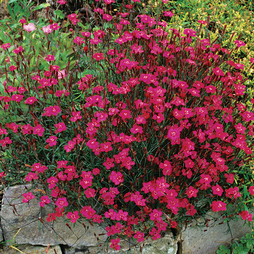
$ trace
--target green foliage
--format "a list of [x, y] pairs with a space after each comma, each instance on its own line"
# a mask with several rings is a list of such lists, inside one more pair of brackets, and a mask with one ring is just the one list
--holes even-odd
[[228, 247], [221, 245], [219, 249], [216, 253], [219, 254], [246, 254], [251, 253], [253, 252], [250, 252], [254, 250], [254, 234], [247, 233], [246, 236], [243, 237], [239, 240], [234, 240], [232, 244]]

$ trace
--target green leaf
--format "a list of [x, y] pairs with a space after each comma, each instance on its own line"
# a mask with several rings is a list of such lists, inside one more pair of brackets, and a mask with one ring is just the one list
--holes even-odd
[[10, 0], [9, 3], [10, 4], [18, 1], [19, 0]]
[[12, 12], [12, 7], [8, 4], [7, 3], [7, 8], [11, 16], [12, 20], [14, 20], [15, 22], [15, 17], [13, 11]]
[[54, 13], [57, 17], [57, 18], [64, 19], [65, 15], [61, 10], [55, 10]]
[[32, 10], [32, 12], [38, 10], [51, 6], [50, 5], [49, 3], [44, 3], [42, 4], [41, 4], [36, 7]]

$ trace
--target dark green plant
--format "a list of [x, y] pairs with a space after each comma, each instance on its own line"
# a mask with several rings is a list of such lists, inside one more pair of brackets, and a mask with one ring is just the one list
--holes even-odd
[[217, 251], [216, 253], [219, 254], [251, 254], [254, 249], [254, 234], [252, 233], [247, 233], [246, 236], [243, 237], [239, 240], [233, 240], [233, 242], [228, 247], [224, 245], [221, 245]]

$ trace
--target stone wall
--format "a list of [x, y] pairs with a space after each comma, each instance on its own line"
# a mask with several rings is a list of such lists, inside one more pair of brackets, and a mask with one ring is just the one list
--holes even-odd
[[[53, 212], [53, 207], [47, 206], [43, 208], [39, 206], [39, 201], [34, 199], [27, 203], [22, 203], [23, 194], [31, 186], [28, 185], [16, 186], [5, 189], [2, 203], [1, 214], [1, 225], [0, 240], [6, 242], [6, 247], [0, 254], [8, 253], [8, 248], [11, 254], [22, 252], [28, 254], [45, 253], [48, 247], [48, 253], [57, 254], [79, 254], [84, 253], [88, 254], [105, 253], [154, 254], [215, 254], [221, 244], [229, 245], [233, 239], [239, 238], [251, 232], [251, 228], [245, 225], [241, 219], [227, 223], [223, 223], [224, 219], [222, 218], [220, 213], [215, 213], [211, 212], [207, 214], [206, 218], [202, 218], [195, 222], [190, 223], [182, 230], [181, 234], [176, 240], [171, 231], [167, 231], [164, 237], [155, 241], [150, 238], [140, 244], [134, 242], [129, 240], [121, 240], [120, 245], [122, 250], [118, 252], [112, 250], [107, 243], [107, 237], [106, 232], [103, 227], [96, 225], [91, 225], [84, 220], [74, 225], [66, 219], [66, 217], [57, 218], [53, 224], [46, 221], [47, 214]], [[19, 244], [19, 251], [13, 249], [14, 243]], [[205, 223], [209, 220], [209, 228]], [[180, 240], [179, 245], [181, 248], [178, 249], [178, 240]], [[69, 226], [66, 225], [67, 221]]]
[[[54, 211], [50, 206], [40, 207], [38, 200], [33, 199], [28, 203], [22, 203], [23, 194], [31, 186], [27, 185], [16, 186], [5, 189], [2, 202], [1, 217], [1, 222], [3, 237], [10, 249], [14, 242], [19, 245], [24, 245], [20, 247], [27, 250], [23, 253], [28, 253], [29, 245], [36, 246], [31, 249], [38, 251], [30, 253], [44, 253], [47, 246], [61, 246], [66, 254], [71, 254], [88, 253], [92, 254], [99, 253], [117, 253], [108, 247], [106, 232], [103, 227], [95, 225], [91, 225], [84, 220], [74, 225], [65, 217], [58, 218], [52, 223], [46, 222], [47, 214]], [[140, 245], [130, 241], [123, 240], [120, 242], [121, 250], [120, 254], [126, 252], [131, 249], [128, 253], [136, 254], [140, 253], [140, 246], [144, 254], [177, 254], [177, 243], [174, 239], [172, 232], [168, 231], [164, 237], [153, 242], [150, 238]], [[57, 254], [61, 254], [61, 249], [58, 247]], [[67, 221], [69, 226], [66, 225]]]

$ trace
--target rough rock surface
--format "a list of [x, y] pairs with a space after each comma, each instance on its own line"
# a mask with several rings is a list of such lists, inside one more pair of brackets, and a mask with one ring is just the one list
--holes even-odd
[[[112, 250], [107, 244], [104, 244], [100, 247], [89, 247], [85, 249], [80, 249], [76, 248], [65, 249], [65, 254], [98, 254], [96, 253], [105, 254], [109, 253], [122, 254], [124, 253], [133, 254], [176, 254], [178, 249], [177, 245], [177, 241], [175, 241], [172, 233], [171, 232], [167, 232], [163, 238], [153, 241], [150, 237], [145, 241], [140, 244], [135, 244], [132, 242], [128, 243], [127, 241], [122, 240], [119, 245], [121, 246], [121, 250], [117, 251]], [[142, 250], [142, 252], [139, 251]]]
[[182, 238], [182, 254], [214, 254], [218, 249], [220, 245], [229, 245], [232, 239], [240, 238], [248, 233], [251, 233], [251, 228], [244, 224], [244, 222], [240, 217], [238, 221], [231, 221], [227, 223], [223, 223], [224, 219], [220, 217], [220, 213], [215, 213], [211, 212], [207, 214], [206, 218], [210, 220], [209, 223], [209, 227], [204, 226], [206, 223], [204, 219], [200, 219], [196, 224], [194, 223], [189, 224], [186, 230], [182, 231], [181, 240]]
[[[81, 224], [77, 224], [74, 226], [69, 222], [70, 228], [66, 225], [65, 217], [57, 218], [53, 225], [46, 221], [47, 214], [52, 212], [52, 210], [49, 206], [41, 208], [37, 199], [33, 199], [28, 203], [22, 203], [23, 193], [26, 192], [25, 186], [15, 186], [5, 190], [3, 198], [1, 214], [1, 222], [3, 230], [4, 239], [8, 241], [12, 240], [19, 229], [21, 229], [15, 237], [15, 242], [18, 244], [26, 244], [47, 246], [48, 244], [53, 245], [57, 245], [62, 244], [76, 247], [89, 246], [97, 246], [97, 236], [102, 243], [107, 239], [106, 231], [103, 228], [95, 225], [93, 227], [88, 223], [84, 221], [83, 222], [86, 228]], [[100, 234], [104, 234], [105, 235], [98, 236]]]
[[[52, 212], [52, 209], [48, 206], [43, 208], [39, 206], [39, 201], [35, 199], [30, 200], [29, 203], [22, 203], [23, 195], [24, 192], [28, 192], [30, 185], [15, 186], [5, 189], [2, 204], [1, 216], [2, 220], [1, 222], [5, 239], [9, 245], [15, 244], [25, 244], [46, 246], [49, 244], [54, 246], [60, 244], [66, 246], [65, 253], [68, 254], [77, 254], [86, 253], [92, 254], [99, 253], [103, 254], [110, 253], [120, 253], [127, 252], [131, 247], [131, 254], [140, 254], [140, 246], [141, 244], [143, 254], [176, 254], [177, 250], [177, 243], [174, 239], [172, 232], [167, 232], [163, 238], [154, 241], [150, 238], [143, 243], [137, 245], [136, 243], [123, 240], [120, 243], [121, 251], [113, 251], [105, 242], [107, 238], [106, 231], [101, 227], [94, 225], [93, 227], [88, 223], [84, 221], [86, 228], [81, 224], [76, 224], [73, 227], [70, 222], [71, 230], [66, 224], [65, 218], [57, 218], [53, 225], [46, 220], [47, 214]], [[36, 254], [41, 252], [24, 252], [28, 254]]]
[[[21, 245], [23, 246], [13, 246], [18, 249], [16, 249], [9, 247], [8, 250], [5, 246], [3, 249], [0, 249], [0, 254], [7, 254], [5, 253], [14, 254], [19, 254], [23, 253], [28, 254], [45, 254], [47, 249], [47, 247], [37, 246], [25, 245]], [[58, 246], [51, 246], [53, 247], [49, 247], [47, 254], [62, 254], [61, 248]], [[20, 252], [21, 251], [23, 252]]]

